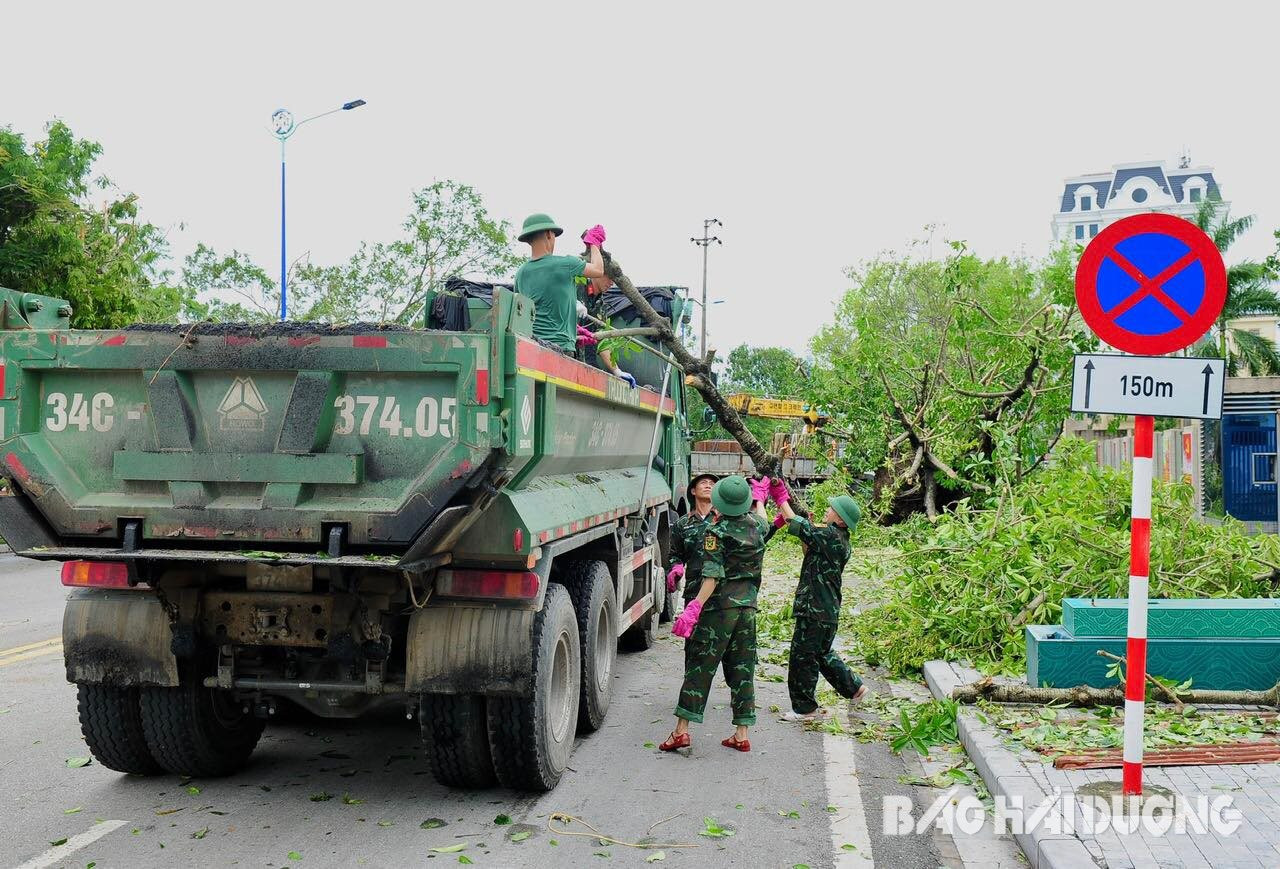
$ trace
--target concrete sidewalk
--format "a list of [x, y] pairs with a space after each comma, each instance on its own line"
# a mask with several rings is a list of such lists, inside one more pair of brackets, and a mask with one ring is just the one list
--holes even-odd
[[[1232, 830], [1216, 828], [1212, 822], [1204, 832], [1194, 823], [1162, 833], [1138, 822], [1135, 831], [1091, 830], [1076, 798], [1079, 794], [1087, 803], [1090, 786], [1119, 781], [1120, 769], [1056, 770], [1046, 757], [1003, 742], [996, 727], [985, 722], [976, 708], [961, 706], [958, 716], [960, 738], [994, 797], [1021, 798], [1024, 806], [1038, 806], [1051, 799], [1073, 813], [1060, 830], [1044, 822], [1014, 836], [1033, 867], [1094, 867], [1148, 869], [1159, 867], [1211, 867], [1215, 869], [1280, 866], [1280, 764], [1245, 764], [1148, 768], [1143, 772], [1146, 793], [1159, 793], [1161, 788], [1194, 807], [1201, 801], [1219, 806], [1208, 814], [1231, 818], [1231, 808], [1239, 813], [1239, 824]], [[980, 673], [965, 667], [935, 660], [925, 665], [925, 678], [935, 698], [949, 697], [953, 687], [980, 679]]]

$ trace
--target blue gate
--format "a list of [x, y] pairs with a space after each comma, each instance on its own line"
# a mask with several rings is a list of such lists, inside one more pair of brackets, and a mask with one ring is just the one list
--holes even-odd
[[1255, 414], [1227, 414], [1222, 417], [1223, 487], [1225, 512], [1239, 520], [1277, 522], [1277, 490], [1276, 467], [1277, 439], [1276, 414], [1271, 413]]

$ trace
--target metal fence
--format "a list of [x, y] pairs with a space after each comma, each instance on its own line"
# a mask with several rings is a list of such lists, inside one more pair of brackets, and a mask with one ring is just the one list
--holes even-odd
[[[1194, 485], [1197, 513], [1203, 513], [1204, 490], [1201, 425], [1196, 422], [1189, 425], [1155, 432], [1153, 446], [1153, 477], [1167, 482], [1182, 481]], [[1131, 464], [1133, 453], [1133, 436], [1117, 436], [1094, 440], [1096, 460], [1101, 465], [1117, 469], [1125, 469]]]

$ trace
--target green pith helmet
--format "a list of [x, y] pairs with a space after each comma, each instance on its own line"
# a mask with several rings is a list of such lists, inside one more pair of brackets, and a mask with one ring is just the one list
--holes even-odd
[[854, 499], [847, 495], [841, 495], [830, 500], [829, 504], [850, 530], [855, 529], [860, 520], [861, 512], [860, 508]]
[[524, 220], [518, 240], [523, 243], [531, 235], [544, 231], [550, 230], [554, 232], [556, 236], [560, 236], [563, 232], [562, 228], [557, 225], [547, 213], [535, 213], [530, 215]]
[[752, 494], [748, 483], [741, 475], [732, 475], [721, 480], [712, 489], [712, 502], [715, 509], [725, 516], [734, 517], [746, 514], [752, 507]]
[[694, 498], [694, 488], [702, 479], [710, 479], [714, 484], [718, 478], [714, 475], [709, 473], [700, 473], [692, 478], [689, 483], [687, 489], [687, 493], [690, 498]]

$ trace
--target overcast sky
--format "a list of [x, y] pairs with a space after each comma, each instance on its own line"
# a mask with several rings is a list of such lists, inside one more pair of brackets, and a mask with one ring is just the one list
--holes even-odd
[[34, 138], [54, 116], [105, 147], [99, 168], [140, 197], [145, 218], [167, 227], [179, 257], [201, 240], [218, 249], [240, 248], [275, 272], [279, 255], [279, 151], [267, 121], [278, 106], [301, 118], [361, 97], [369, 105], [308, 124], [289, 143], [289, 251], [323, 263], [345, 259], [360, 240], [391, 237], [408, 210], [410, 189], [449, 177], [476, 186], [493, 212], [517, 225], [529, 211], [548, 211], [571, 232], [600, 221], [608, 228], [609, 246], [637, 282], [701, 285], [701, 254], [689, 241], [708, 216], [723, 220], [710, 268], [714, 344], [779, 344], [801, 350], [846, 286], [845, 267], [923, 236], [929, 223], [987, 255], [1045, 252], [1063, 177], [1151, 157], [1173, 164], [1185, 146], [1196, 164], [1210, 164], [1236, 212], [1257, 214], [1259, 227], [1236, 248], [1238, 256], [1265, 256], [1280, 221], [1280, 179], [1276, 159], [1277, 12], [1270, 3], [635, 3], [344, 3], [181, 3], [127, 4], [58, 2], [6, 5], [0, 121]]

